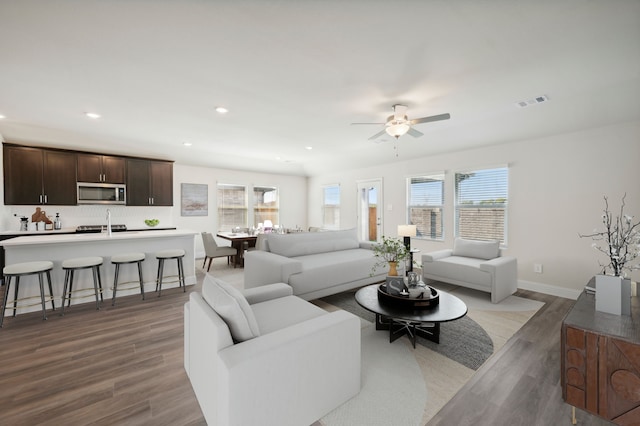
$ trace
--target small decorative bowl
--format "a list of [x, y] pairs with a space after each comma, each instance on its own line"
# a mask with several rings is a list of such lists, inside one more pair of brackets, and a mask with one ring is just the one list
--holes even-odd
[[150, 227], [154, 227], [158, 225], [159, 224], [159, 220], [155, 219], [146, 219], [148, 220], [144, 220], [145, 224]]

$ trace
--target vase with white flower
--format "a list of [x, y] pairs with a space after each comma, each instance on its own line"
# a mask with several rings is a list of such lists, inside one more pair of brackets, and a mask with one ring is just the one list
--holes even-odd
[[640, 269], [640, 263], [636, 262], [640, 254], [640, 221], [634, 223], [634, 217], [624, 213], [626, 193], [622, 200], [619, 214], [614, 218], [609, 208], [608, 198], [604, 196], [605, 206], [602, 216], [602, 229], [596, 229], [590, 234], [579, 234], [580, 237], [593, 239], [592, 247], [607, 256], [607, 263], [599, 263], [602, 269], [601, 274], [596, 275], [596, 310], [616, 314], [630, 314], [631, 282], [627, 274], [634, 270]]

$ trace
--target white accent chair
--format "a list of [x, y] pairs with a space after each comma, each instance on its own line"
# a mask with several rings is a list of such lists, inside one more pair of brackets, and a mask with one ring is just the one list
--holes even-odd
[[457, 238], [454, 243], [454, 248], [437, 251], [422, 255], [422, 270], [424, 279], [445, 282], [491, 293], [491, 303], [497, 303], [517, 291], [517, 261], [516, 257], [501, 256], [499, 241], [479, 241]]
[[284, 283], [270, 284], [242, 292], [208, 274], [203, 282], [202, 293], [193, 292], [184, 307], [185, 346], [184, 365], [205, 418], [209, 426], [258, 425], [310, 425], [357, 394], [361, 385], [360, 342], [360, 319], [345, 311], [328, 312], [292, 294], [292, 288]]

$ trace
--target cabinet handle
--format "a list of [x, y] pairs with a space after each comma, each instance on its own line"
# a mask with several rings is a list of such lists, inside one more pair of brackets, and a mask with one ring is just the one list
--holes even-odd
[[41, 205], [43, 202], [43, 196], [42, 193], [39, 197], [39, 201]]
[[47, 195], [44, 195], [44, 204], [47, 204], [48, 203], [48, 199]]

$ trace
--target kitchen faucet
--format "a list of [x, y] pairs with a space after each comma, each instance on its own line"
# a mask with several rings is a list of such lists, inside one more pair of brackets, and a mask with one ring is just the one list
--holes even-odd
[[107, 223], [107, 236], [111, 237], [112, 233], [111, 218], [111, 214], [110, 209], [107, 209], [107, 217], [106, 215]]

